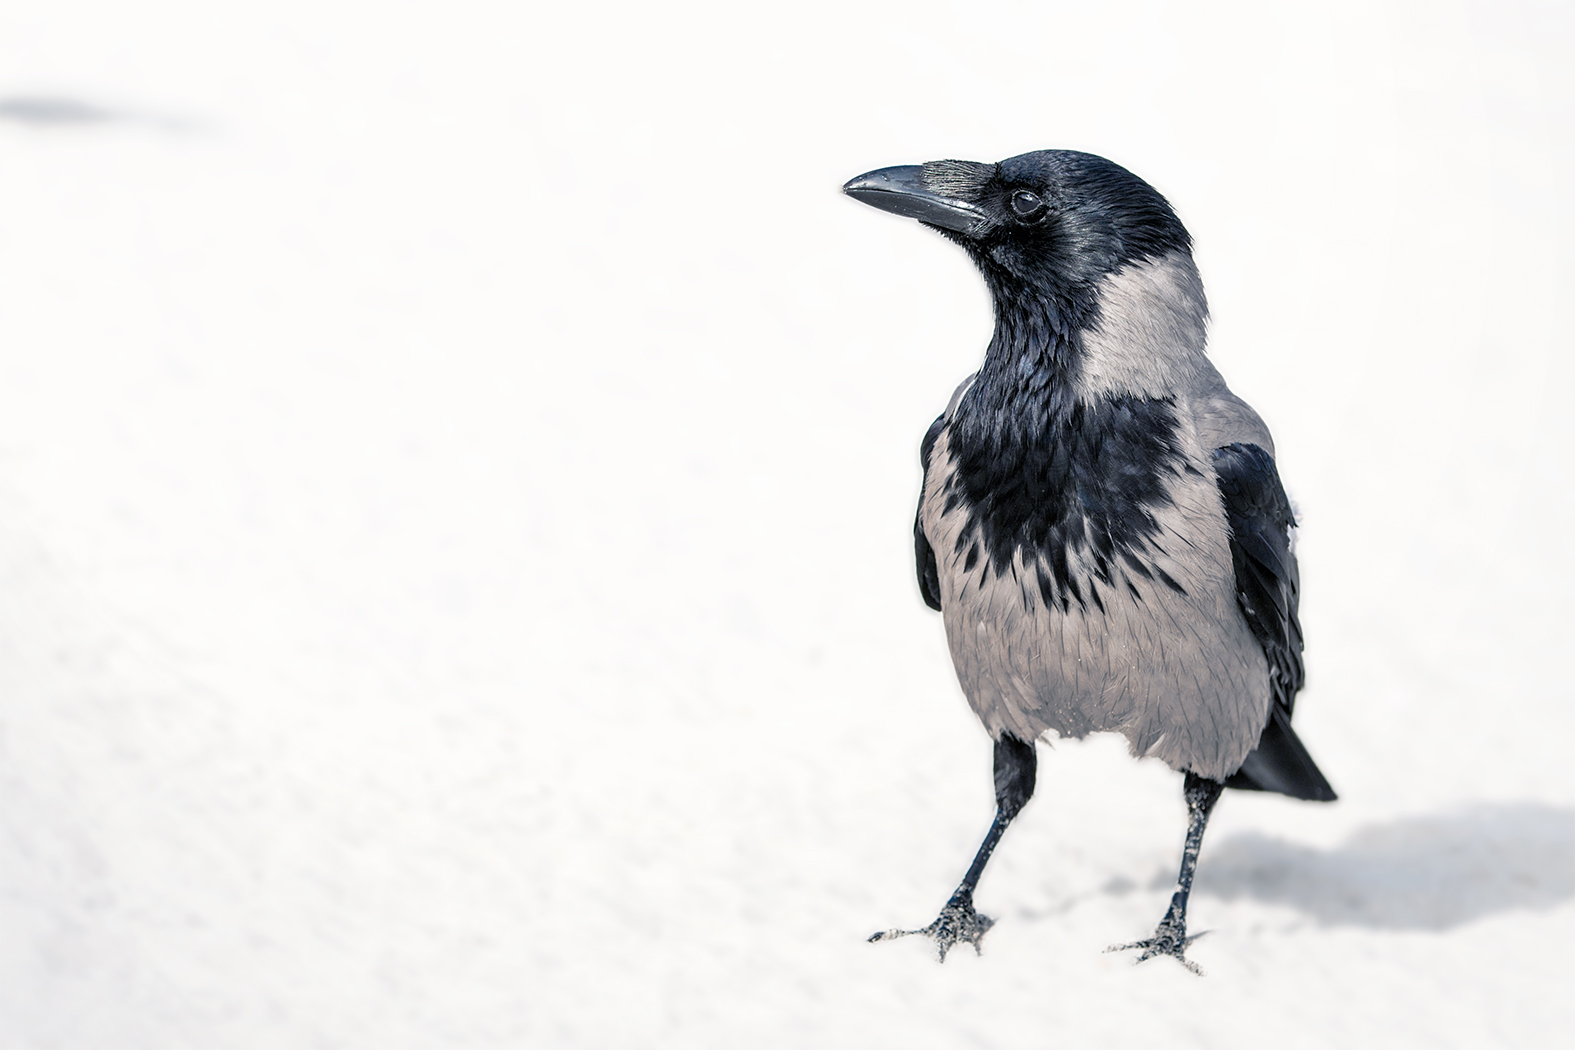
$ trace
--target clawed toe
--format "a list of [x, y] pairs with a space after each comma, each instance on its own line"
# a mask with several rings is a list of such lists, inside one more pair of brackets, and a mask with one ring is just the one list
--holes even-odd
[[984, 935], [994, 924], [993, 918], [977, 913], [969, 901], [952, 901], [945, 907], [935, 921], [922, 929], [912, 930], [893, 930], [878, 932], [867, 939], [870, 943], [914, 935], [928, 936], [936, 942], [940, 961], [944, 961], [949, 950], [959, 943], [969, 943], [975, 948], [976, 954], [982, 954], [981, 942]]
[[1161, 955], [1169, 956], [1175, 959], [1195, 975], [1203, 976], [1203, 971], [1198, 965], [1185, 957], [1185, 950], [1192, 942], [1205, 935], [1208, 930], [1187, 937], [1184, 928], [1174, 928], [1162, 923], [1152, 938], [1113, 946], [1106, 949], [1106, 953], [1138, 949], [1143, 951], [1136, 962], [1140, 963]]

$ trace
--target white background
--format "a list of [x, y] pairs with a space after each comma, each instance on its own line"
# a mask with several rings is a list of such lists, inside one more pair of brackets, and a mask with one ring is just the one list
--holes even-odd
[[[1571, 780], [1570, 545], [1571, 8], [1552, 3], [1083, 4], [603, 5], [48, 2], [0, 9], [0, 1043], [15, 1047], [1543, 1046], [1568, 1038], [1575, 912], [1575, 784]], [[840, 183], [872, 167], [950, 157], [991, 160], [1046, 146], [1088, 149], [1127, 165], [1168, 195], [1191, 230], [1214, 312], [1213, 357], [1276, 431], [1282, 473], [1299, 506], [1309, 675], [1297, 727], [1343, 798], [1330, 807], [1231, 793], [1210, 828], [1192, 911], [1205, 978], [1100, 950], [1148, 933], [1164, 909], [1184, 827], [1178, 776], [1106, 739], [1041, 748], [1040, 793], [1008, 835], [978, 894], [997, 929], [941, 967], [918, 939], [868, 946], [871, 930], [928, 922], [955, 883], [991, 816], [990, 745], [956, 690], [938, 619], [920, 604], [909, 559], [919, 437], [988, 341], [989, 301], [963, 255], [929, 231], [840, 197]]]

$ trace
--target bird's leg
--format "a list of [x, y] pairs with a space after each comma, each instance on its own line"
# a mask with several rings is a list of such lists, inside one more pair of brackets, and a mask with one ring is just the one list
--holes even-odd
[[1170, 955], [1200, 977], [1202, 972], [1198, 966], [1185, 958], [1186, 946], [1203, 934], [1186, 935], [1186, 909], [1203, 836], [1210, 815], [1224, 787], [1222, 783], [1187, 772], [1184, 791], [1189, 813], [1189, 823], [1177, 885], [1167, 913], [1150, 939], [1110, 947], [1107, 952], [1142, 948], [1141, 962], [1159, 955]]
[[979, 954], [983, 936], [994, 923], [993, 919], [976, 912], [973, 905], [974, 890], [993, 851], [1007, 827], [1033, 794], [1036, 778], [1036, 753], [1033, 744], [1008, 734], [996, 741], [994, 752], [994, 775], [997, 809], [994, 820], [965, 876], [937, 918], [929, 926], [915, 930], [892, 930], [875, 933], [868, 940], [872, 942], [919, 933], [936, 940], [942, 963], [951, 948], [961, 942], [970, 943]]

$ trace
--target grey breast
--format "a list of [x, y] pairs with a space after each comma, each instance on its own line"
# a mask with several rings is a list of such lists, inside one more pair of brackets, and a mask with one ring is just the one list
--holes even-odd
[[[957, 467], [949, 448], [950, 428], [972, 378], [954, 393], [929, 462], [919, 520], [937, 556], [945, 629], [960, 684], [972, 707], [994, 737], [1009, 733], [1030, 741], [1046, 733], [1075, 738], [1103, 730], [1125, 734], [1133, 751], [1218, 780], [1231, 774], [1256, 744], [1267, 718], [1270, 695], [1267, 661], [1238, 607], [1226, 519], [1212, 464], [1212, 449], [1237, 440], [1272, 449], [1266, 429], [1252, 409], [1231, 394], [1203, 353], [1201, 285], [1196, 287], [1197, 310], [1180, 309], [1165, 325], [1132, 318], [1151, 315], [1155, 296], [1187, 307], [1197, 273], [1184, 255], [1121, 272], [1104, 291], [1102, 328], [1086, 334], [1087, 358], [1077, 396], [1088, 400], [1114, 393], [1172, 397], [1175, 403], [1180, 451], [1191, 468], [1167, 479], [1169, 503], [1151, 508], [1159, 529], [1144, 556], [1177, 586], [1115, 564], [1102, 607], [1047, 605], [1036, 584], [1043, 556], [1019, 547], [1010, 564], [999, 569], [986, 557], [968, 565], [956, 539], [968, 525], [969, 508], [946, 503], [947, 482]], [[1094, 570], [1085, 553], [1069, 553], [1069, 570], [1091, 580]]]

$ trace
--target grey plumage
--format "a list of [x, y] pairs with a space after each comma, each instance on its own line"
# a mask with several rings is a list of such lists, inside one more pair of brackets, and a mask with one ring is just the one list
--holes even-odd
[[1291, 514], [1273, 464], [1273, 443], [1260, 416], [1231, 392], [1205, 355], [1207, 306], [1187, 234], [1163, 197], [1123, 168], [1088, 154], [1044, 150], [991, 165], [949, 161], [870, 172], [844, 187], [855, 198], [932, 226], [968, 250], [992, 289], [997, 325], [982, 368], [960, 386], [923, 443], [924, 483], [915, 527], [920, 580], [927, 602], [941, 611], [961, 690], [996, 743], [997, 817], [968, 874], [936, 922], [924, 930], [945, 950], [962, 939], [977, 945], [991, 923], [972, 909], [972, 890], [1001, 834], [1034, 789], [1034, 741], [1046, 733], [1075, 738], [1102, 731], [1121, 732], [1136, 755], [1158, 758], [1186, 775], [1190, 825], [1178, 893], [1154, 938], [1128, 946], [1186, 961], [1185, 906], [1202, 831], [1223, 785], [1325, 800], [1335, 796], [1288, 725], [1302, 677], [1297, 570], [1290, 543]]
[[[1102, 323], [1085, 337], [1082, 368], [1075, 380], [1078, 399], [1132, 395], [1174, 398], [1182, 453], [1190, 470], [1165, 479], [1169, 505], [1153, 510], [1160, 529], [1148, 561], [1182, 586], [1180, 590], [1121, 565], [1113, 566], [1103, 608], [1075, 605], [1066, 613], [1046, 605], [1035, 581], [1046, 569], [1043, 553], [1018, 547], [1009, 574], [994, 573], [987, 558], [968, 567], [956, 541], [970, 518], [970, 507], [945, 510], [947, 483], [953, 470], [947, 425], [938, 434], [926, 473], [919, 522], [939, 558], [944, 623], [959, 682], [973, 709], [994, 738], [1008, 732], [1030, 741], [1047, 732], [1076, 739], [1100, 731], [1122, 732], [1136, 755], [1157, 757], [1174, 768], [1221, 780], [1237, 769], [1264, 729], [1270, 700], [1267, 661], [1237, 606], [1225, 516], [1209, 450], [1235, 441], [1270, 447], [1267, 429], [1251, 408], [1231, 394], [1203, 354], [1205, 303], [1192, 259], [1176, 253], [1132, 267], [1101, 282]], [[1068, 553], [1072, 575], [1100, 586], [1085, 550]], [[949, 422], [973, 377], [954, 396], [943, 419]]]

